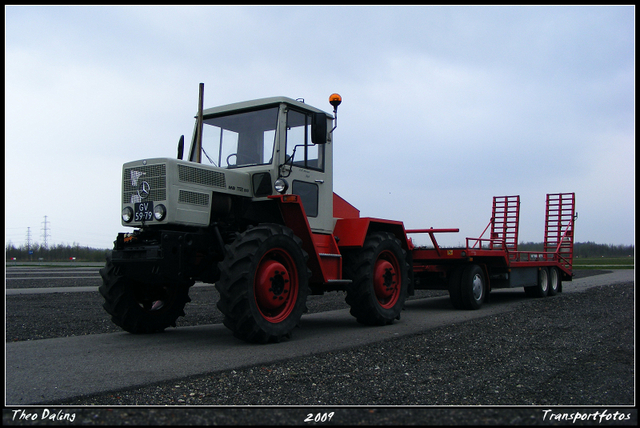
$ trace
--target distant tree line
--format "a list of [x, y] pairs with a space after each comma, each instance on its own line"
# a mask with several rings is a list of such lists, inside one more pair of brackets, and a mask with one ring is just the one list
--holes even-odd
[[5, 250], [6, 261], [64, 261], [73, 260], [80, 261], [103, 262], [111, 250], [91, 248], [77, 244], [69, 245], [58, 244], [53, 246], [45, 247], [36, 243], [28, 247], [24, 245], [17, 248], [10, 242], [6, 244]]
[[[74, 243], [73, 245], [64, 245], [60, 244], [46, 248], [36, 243], [29, 248], [25, 245], [16, 247], [9, 242], [6, 246], [6, 260], [27, 261], [64, 261], [74, 259], [80, 261], [103, 262], [111, 250], [103, 249], [97, 249], [79, 245]], [[634, 256], [635, 251], [634, 245], [623, 245], [597, 244], [593, 242], [574, 243], [574, 257], [621, 257]], [[543, 243], [525, 242], [518, 245], [519, 251], [543, 251]]]
[[[581, 257], [585, 258], [590, 257], [621, 257], [634, 256], [635, 252], [634, 245], [623, 245], [601, 244], [597, 244], [593, 242], [586, 242], [582, 243], [578, 242], [574, 244], [574, 257]], [[518, 250], [523, 251], [543, 251], [543, 243], [526, 242], [526, 243], [518, 243]]]

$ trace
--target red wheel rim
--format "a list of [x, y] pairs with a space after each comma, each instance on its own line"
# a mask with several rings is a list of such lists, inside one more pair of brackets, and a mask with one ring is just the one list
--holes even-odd
[[374, 268], [374, 291], [379, 304], [384, 308], [392, 308], [396, 303], [400, 294], [400, 285], [402, 281], [401, 275], [398, 262], [393, 253], [389, 251], [385, 251], [377, 258]]
[[293, 258], [283, 249], [272, 249], [263, 256], [257, 268], [254, 283], [254, 292], [257, 308], [265, 320], [276, 324], [286, 319], [294, 309], [298, 292], [298, 278], [297, 271]]

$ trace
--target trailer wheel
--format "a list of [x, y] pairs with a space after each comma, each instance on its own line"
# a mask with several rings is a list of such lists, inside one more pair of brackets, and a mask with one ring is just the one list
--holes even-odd
[[486, 282], [483, 270], [479, 265], [469, 265], [462, 273], [460, 283], [460, 295], [462, 308], [466, 309], [475, 310], [480, 308], [485, 300], [486, 292]]
[[549, 270], [548, 281], [549, 281], [548, 292], [548, 296], [554, 296], [560, 291], [561, 283], [560, 274], [558, 268], [552, 266]]
[[541, 267], [538, 273], [538, 285], [530, 287], [525, 287], [525, 294], [529, 297], [543, 298], [547, 296], [549, 292], [549, 272], [546, 267]]
[[351, 306], [350, 312], [358, 322], [367, 325], [384, 325], [391, 324], [394, 319], [399, 319], [407, 295], [408, 279], [408, 265], [406, 259], [406, 253], [402, 248], [398, 239], [390, 233], [384, 232], [377, 232], [367, 237], [362, 248], [356, 251], [345, 255], [345, 276], [353, 281], [347, 291], [346, 302]]
[[306, 310], [306, 299], [309, 293], [308, 281], [310, 273], [306, 263], [308, 256], [302, 249], [302, 243], [289, 228], [275, 224], [266, 224], [248, 230], [242, 234], [231, 244], [227, 245], [225, 258], [219, 264], [221, 274], [219, 280], [215, 285], [220, 294], [220, 299], [217, 306], [224, 315], [224, 325], [232, 331], [235, 337], [253, 343], [277, 342], [290, 337], [293, 330], [298, 325], [302, 315]]
[[175, 327], [177, 318], [185, 315], [184, 308], [189, 301], [188, 288], [194, 283], [158, 285], [151, 286], [137, 281], [120, 274], [109, 258], [106, 264], [100, 271], [104, 283], [99, 287], [99, 291], [105, 300], [103, 307], [111, 316], [113, 322], [127, 332], [138, 334], [142, 334], [160, 332], [171, 326]]

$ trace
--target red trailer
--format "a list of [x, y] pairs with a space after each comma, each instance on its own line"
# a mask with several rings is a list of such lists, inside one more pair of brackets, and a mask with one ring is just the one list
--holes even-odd
[[434, 248], [411, 248], [414, 279], [413, 284], [416, 289], [445, 289], [449, 291], [452, 302], [455, 307], [469, 309], [479, 309], [491, 289], [523, 287], [527, 295], [538, 297], [550, 296], [562, 291], [562, 281], [572, 281], [572, 273], [574, 222], [576, 218], [574, 193], [547, 194], [546, 201], [545, 233], [542, 251], [518, 251], [520, 196], [508, 196], [494, 197], [491, 219], [479, 238], [466, 238], [466, 246], [462, 248], [440, 248], [435, 237], [436, 233], [458, 232], [458, 229], [421, 229], [407, 230], [406, 234], [428, 233]]

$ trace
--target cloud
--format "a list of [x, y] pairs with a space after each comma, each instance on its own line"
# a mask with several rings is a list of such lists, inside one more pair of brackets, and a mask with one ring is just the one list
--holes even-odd
[[[6, 8], [5, 124], [6, 226], [37, 229], [44, 215], [50, 215], [53, 229], [74, 230], [75, 222], [85, 221], [83, 230], [104, 230], [107, 236], [121, 232], [119, 190], [121, 164], [134, 159], [174, 155], [180, 134], [190, 140], [197, 106], [198, 82], [205, 82], [205, 106], [278, 95], [290, 96], [329, 111], [328, 95], [338, 91], [343, 97], [335, 143], [335, 190], [368, 215], [403, 220], [410, 227], [460, 227], [465, 236], [474, 236], [487, 225], [493, 195], [522, 194], [521, 239], [542, 240], [539, 230], [546, 192], [576, 191], [580, 216], [578, 239], [627, 244], [633, 242], [635, 194], [634, 7], [587, 7], [269, 6], [125, 6], [75, 7], [11, 6]], [[63, 240], [83, 242], [82, 232]], [[110, 246], [112, 239], [103, 239], [101, 245]], [[454, 245], [465, 239], [450, 237]]]

